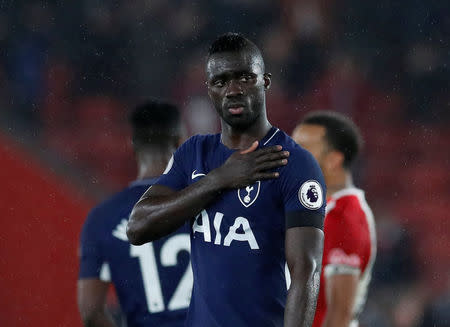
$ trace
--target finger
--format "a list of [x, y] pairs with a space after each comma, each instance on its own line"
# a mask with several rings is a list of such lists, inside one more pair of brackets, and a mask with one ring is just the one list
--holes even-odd
[[253, 142], [251, 146], [247, 149], [244, 150], [240, 152], [240, 154], [244, 154], [249, 153], [255, 151], [259, 144], [259, 143], [260, 142], [256, 141], [254, 142]]
[[275, 168], [279, 167], [284, 166], [288, 163], [288, 160], [286, 159], [282, 159], [280, 160], [265, 162], [261, 164], [257, 165], [256, 170], [257, 171], [261, 172], [269, 170]]
[[288, 158], [290, 154], [288, 151], [281, 151], [279, 152], [271, 153], [260, 156], [255, 159], [256, 164], [257, 163], [260, 163], [270, 161], [280, 160], [281, 159]]
[[274, 145], [276, 146], [272, 146], [263, 148], [257, 150], [258, 156], [264, 155], [270, 153], [278, 152], [282, 150], [282, 146], [280, 145]]
[[263, 173], [259, 173], [254, 175], [254, 179], [257, 180], [262, 180], [275, 179], [279, 177], [279, 172], [265, 172]]

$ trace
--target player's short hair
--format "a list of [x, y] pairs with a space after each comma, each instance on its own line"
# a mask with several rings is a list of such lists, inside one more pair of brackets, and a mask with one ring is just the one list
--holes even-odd
[[259, 48], [250, 40], [239, 33], [234, 33], [230, 32], [221, 35], [214, 41], [209, 48], [208, 53], [208, 58], [214, 54], [218, 53], [229, 52], [234, 52], [249, 51], [254, 53], [262, 58], [262, 54]]
[[305, 116], [301, 124], [306, 124], [319, 125], [324, 127], [326, 131], [325, 135], [328, 145], [334, 150], [336, 150], [344, 154], [344, 161], [343, 166], [348, 169], [352, 164], [360, 151], [363, 142], [360, 131], [351, 119], [346, 116], [336, 112], [328, 111], [314, 111]]
[[181, 128], [180, 113], [177, 106], [169, 102], [153, 99], [139, 105], [129, 114], [129, 119], [132, 129], [132, 135], [133, 145], [137, 151], [138, 150], [150, 146], [156, 146], [162, 148], [171, 146], [175, 143], [177, 143], [181, 135]]

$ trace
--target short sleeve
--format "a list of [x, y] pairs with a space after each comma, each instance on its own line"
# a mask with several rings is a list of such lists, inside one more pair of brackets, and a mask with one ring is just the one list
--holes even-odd
[[175, 152], [169, 161], [167, 166], [165, 170], [161, 176], [157, 180], [155, 184], [166, 186], [172, 189], [177, 191], [182, 189], [188, 186], [188, 174], [186, 173], [188, 170], [187, 164], [193, 160], [189, 156], [189, 148], [192, 148], [193, 138], [190, 138]]
[[288, 161], [288, 165], [280, 172], [280, 192], [283, 199], [283, 204], [286, 217], [286, 228], [297, 227], [316, 227], [322, 229], [325, 212], [326, 200], [326, 188], [320, 167], [310, 153], [303, 149], [299, 148], [295, 148], [290, 154]]
[[100, 278], [105, 276], [105, 269], [107, 269], [107, 264], [102, 252], [98, 234], [99, 236], [99, 232], [96, 228], [95, 223], [96, 210], [94, 209], [88, 216], [82, 229], [80, 240], [79, 256], [80, 264], [79, 279], [94, 278]]
[[325, 234], [323, 264], [325, 276], [340, 274], [360, 274], [364, 269], [370, 254], [370, 234], [368, 228], [362, 223], [364, 220], [364, 214], [358, 207], [346, 206], [343, 208], [334, 209], [328, 213], [325, 223], [324, 230]]

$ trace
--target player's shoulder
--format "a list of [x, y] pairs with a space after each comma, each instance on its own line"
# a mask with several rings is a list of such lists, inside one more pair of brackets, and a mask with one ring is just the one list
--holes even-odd
[[331, 196], [330, 200], [327, 205], [328, 209], [326, 210], [330, 213], [336, 213], [339, 217], [344, 218], [350, 218], [356, 216], [356, 215], [363, 216], [367, 215], [370, 210], [366, 201], [364, 191], [357, 188], [352, 187], [350, 188], [346, 188], [336, 192]]
[[352, 187], [344, 189], [334, 193], [328, 201], [326, 210], [327, 212], [324, 227], [325, 234], [332, 235], [341, 240], [344, 234], [347, 240], [352, 240], [359, 243], [360, 245], [364, 244], [369, 245], [376, 240], [375, 224], [373, 214], [366, 201], [363, 190]]
[[309, 151], [308, 151], [295, 142], [287, 133], [280, 129], [276, 128], [275, 133], [272, 138], [267, 142], [266, 146], [280, 145], [284, 148], [282, 149], [290, 152], [290, 158], [296, 160], [303, 160], [308, 162], [310, 161], [315, 162], [315, 160]]
[[297, 151], [302, 150], [302, 149], [289, 135], [279, 128], [273, 127], [274, 128], [268, 133], [273, 135], [268, 135], [268, 139], [265, 143], [266, 146], [279, 145], [283, 146], [284, 149], [287, 149]]
[[283, 148], [283, 150], [289, 151], [288, 164], [280, 169], [280, 172], [289, 172], [289, 174], [301, 175], [305, 177], [315, 177], [312, 179], [318, 179], [323, 181], [322, 172], [316, 160], [311, 153], [299, 145], [288, 135], [282, 130], [278, 130], [278, 131], [266, 146], [281, 145]]

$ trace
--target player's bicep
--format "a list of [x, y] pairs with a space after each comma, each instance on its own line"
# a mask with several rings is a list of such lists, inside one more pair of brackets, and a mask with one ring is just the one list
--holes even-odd
[[103, 311], [106, 302], [106, 298], [110, 283], [94, 278], [89, 278], [87, 279], [79, 279], [77, 287], [77, 297], [80, 313], [83, 318], [83, 320], [93, 315], [94, 313]]
[[143, 212], [143, 216], [147, 215], [146, 214], [146, 207], [156, 205], [161, 201], [163, 201], [165, 197], [177, 192], [171, 188], [167, 186], [155, 184], [150, 187], [147, 190], [136, 203], [129, 217], [129, 221], [128, 225], [127, 230], [129, 230], [131, 225], [135, 224], [137, 221], [142, 220], [141, 216], [138, 212]]
[[286, 230], [285, 245], [286, 259], [289, 270], [291, 281], [302, 279], [306, 276], [316, 271], [320, 271], [323, 249], [324, 234], [320, 229], [313, 227], [294, 227]]
[[94, 209], [89, 215], [83, 226], [80, 237], [79, 258], [79, 279], [90, 278], [99, 278], [102, 272], [102, 268], [105, 263], [101, 243], [99, 239], [99, 232], [98, 219], [97, 220], [98, 212]]

